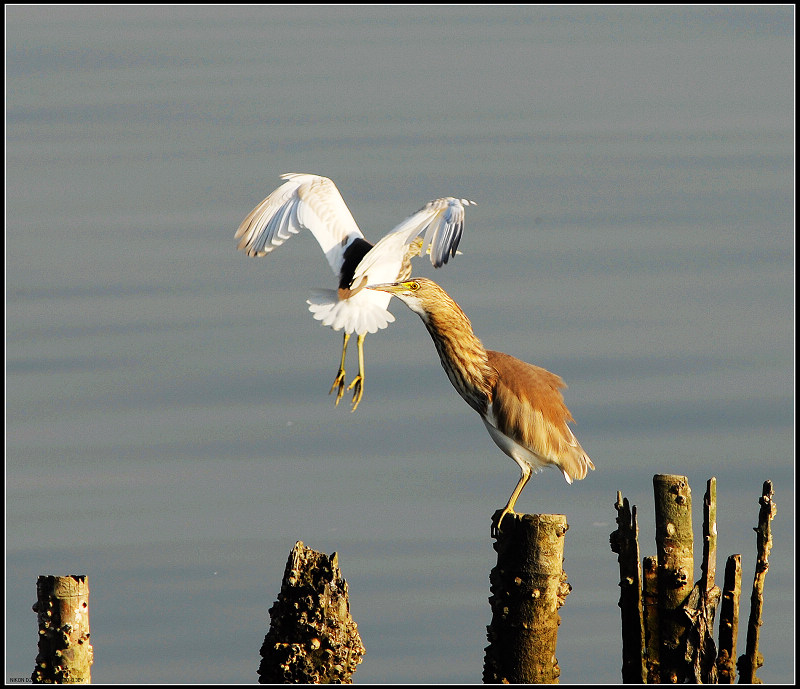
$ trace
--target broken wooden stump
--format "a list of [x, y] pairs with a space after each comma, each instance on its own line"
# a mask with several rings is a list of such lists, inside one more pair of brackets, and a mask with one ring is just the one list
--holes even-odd
[[623, 658], [622, 675], [623, 683], [647, 683], [647, 671], [645, 661], [645, 634], [643, 614], [643, 583], [638, 540], [638, 525], [636, 507], [631, 508], [629, 501], [618, 492], [615, 507], [617, 511], [617, 530], [610, 535], [611, 548], [613, 552], [617, 553], [620, 570], [620, 599], [618, 604], [621, 610], [622, 630], [622, 654]]
[[557, 613], [571, 589], [563, 570], [564, 538], [568, 527], [565, 515], [519, 515], [511, 513], [505, 516], [493, 546], [497, 553], [497, 564], [490, 574], [492, 620], [487, 629], [488, 646], [485, 650], [483, 683], [557, 683], [560, 672], [556, 657], [557, 634], [560, 618]]
[[720, 605], [719, 628], [719, 644], [717, 662], [717, 669], [718, 683], [734, 684], [736, 675], [736, 669], [735, 665], [739, 620], [739, 605], [741, 590], [741, 554], [735, 554], [728, 557], [726, 564], [722, 596]]
[[271, 624], [261, 649], [262, 660], [258, 671], [260, 683], [352, 683], [352, 677], [365, 652], [357, 627], [350, 614], [347, 582], [341, 576], [336, 552], [329, 557], [308, 548], [299, 540], [289, 556], [277, 601], [270, 609]]
[[88, 601], [89, 595], [88, 578], [83, 575], [65, 576], [39, 576], [37, 580], [37, 600], [32, 609], [37, 613], [39, 632], [38, 651], [35, 668], [31, 676], [32, 683], [62, 684], [91, 683], [91, 666], [93, 662], [93, 650], [90, 642], [89, 608]]
[[655, 500], [655, 533], [658, 567], [658, 604], [660, 640], [659, 657], [661, 682], [685, 682], [683, 651], [689, 624], [683, 612], [683, 605], [692, 590], [694, 570], [691, 491], [686, 476], [655, 475], [653, 481]]

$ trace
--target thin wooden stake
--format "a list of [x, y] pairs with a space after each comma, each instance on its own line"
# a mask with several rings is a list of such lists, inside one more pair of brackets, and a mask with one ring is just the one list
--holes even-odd
[[759, 650], [759, 638], [762, 621], [764, 584], [769, 565], [769, 554], [773, 543], [770, 523], [776, 513], [776, 505], [773, 499], [774, 494], [771, 480], [763, 483], [762, 496], [760, 500], [759, 524], [755, 529], [757, 535], [757, 551], [758, 555], [751, 598], [751, 606], [747, 632], [746, 652], [737, 660], [737, 666], [740, 676], [740, 683], [761, 683], [755, 673], [763, 664], [764, 659]]
[[615, 505], [618, 529], [610, 535], [611, 550], [617, 554], [620, 571], [620, 595], [619, 606], [621, 610], [622, 636], [622, 683], [645, 683], [647, 679], [647, 671], [645, 661], [645, 636], [642, 603], [642, 575], [639, 551], [636, 506], [631, 507], [627, 498], [623, 499], [622, 494], [618, 491]]
[[88, 601], [89, 597], [88, 578], [83, 575], [65, 576], [39, 576], [37, 580], [37, 601], [32, 608], [37, 614], [39, 630], [38, 654], [36, 658], [36, 666], [31, 677], [32, 683], [62, 684], [91, 683], [91, 666], [93, 662], [93, 650], [90, 642], [89, 608]]
[[717, 547], [717, 501], [716, 478], [712, 477], [707, 483], [707, 490], [704, 497], [703, 548], [703, 558], [701, 566], [702, 576], [702, 589], [707, 593], [712, 591], [715, 587]]
[[718, 683], [727, 684], [733, 684], [736, 676], [735, 662], [739, 620], [739, 605], [741, 589], [741, 554], [736, 554], [729, 557], [726, 564], [719, 620], [719, 648], [717, 662]]
[[713, 637], [713, 627], [721, 590], [715, 584], [717, 541], [716, 506], [716, 479], [712, 477], [707, 483], [707, 488], [704, 499], [703, 542], [703, 559], [701, 565], [701, 576], [684, 605], [684, 611], [690, 625], [686, 638], [685, 658], [688, 666], [687, 674], [691, 683], [717, 683], [717, 671], [716, 666], [717, 652]]
[[[571, 589], [563, 569], [564, 539], [568, 526], [564, 515], [526, 515], [507, 514], [493, 546], [498, 553], [497, 564], [490, 574], [492, 620], [487, 629], [488, 646], [485, 650], [483, 683], [557, 683], [560, 672], [556, 657], [557, 635], [560, 618], [557, 613]], [[500, 512], [494, 515], [495, 524]]]
[[643, 618], [645, 630], [647, 683], [652, 684], [660, 683], [660, 628], [658, 604], [658, 566], [657, 557], [644, 557], [643, 564]]

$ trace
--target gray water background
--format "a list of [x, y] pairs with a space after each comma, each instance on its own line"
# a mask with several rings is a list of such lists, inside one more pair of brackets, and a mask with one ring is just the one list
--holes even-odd
[[464, 308], [484, 344], [546, 367], [564, 377], [576, 433], [598, 468], [585, 480], [568, 487], [556, 470], [537, 475], [518, 501], [520, 511], [568, 515], [565, 569], [574, 588], [561, 612], [558, 653], [562, 683], [617, 683], [621, 664], [616, 556], [608, 549], [617, 489], [639, 506], [642, 555], [653, 554], [652, 475], [686, 474], [694, 493], [697, 555], [704, 482], [718, 477], [719, 573], [728, 554], [743, 553], [743, 621], [753, 573], [758, 500], [764, 479], [774, 480], [778, 507], [761, 636], [765, 683], [794, 680], [794, 9], [789, 6], [740, 7], [334, 6], [42, 7], [6, 6], [6, 679], [30, 676], [36, 652], [35, 583], [39, 574], [89, 574], [95, 682], [255, 682], [259, 651], [289, 552], [297, 539], [324, 553], [338, 552], [367, 654], [354, 679], [359, 683], [480, 683], [489, 620], [490, 516], [509, 496], [519, 473], [450, 385], [419, 317], [394, 302], [395, 325], [366, 339], [367, 374], [364, 400], [355, 415], [326, 395], [338, 362], [341, 335], [314, 322], [304, 303], [309, 289], [335, 282], [312, 236], [299, 235], [262, 260], [237, 253], [233, 236], [240, 220], [291, 171], [333, 177], [366, 237], [375, 240], [431, 198], [450, 194], [473, 199], [459, 258], [438, 272], [419, 260], [415, 272], [438, 280]]

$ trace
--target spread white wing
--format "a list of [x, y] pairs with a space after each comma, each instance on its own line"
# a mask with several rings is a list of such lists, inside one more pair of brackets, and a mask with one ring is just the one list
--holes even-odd
[[463, 231], [464, 224], [465, 206], [475, 205], [473, 201], [448, 197], [431, 201], [418, 211], [402, 222], [373, 246], [360, 262], [355, 271], [350, 287], [358, 287], [367, 277], [367, 284], [397, 281], [402, 266], [407, 246], [424, 232], [424, 238], [421, 253], [430, 252], [431, 263], [437, 268], [447, 263], [451, 256], [455, 256]]
[[334, 273], [338, 276], [342, 265], [344, 249], [356, 238], [364, 238], [334, 182], [325, 177], [308, 174], [289, 173], [280, 176], [286, 181], [259, 204], [242, 222], [235, 235], [239, 242], [237, 248], [246, 252], [250, 256], [263, 256], [281, 245], [292, 235], [305, 228], [313, 234], [321, 247]]

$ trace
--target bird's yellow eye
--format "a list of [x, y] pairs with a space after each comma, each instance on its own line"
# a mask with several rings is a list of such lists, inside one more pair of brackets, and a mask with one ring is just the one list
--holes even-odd
[[413, 292], [418, 290], [420, 286], [418, 282], [414, 281], [410, 281], [408, 284], [407, 282], [409, 290]]

